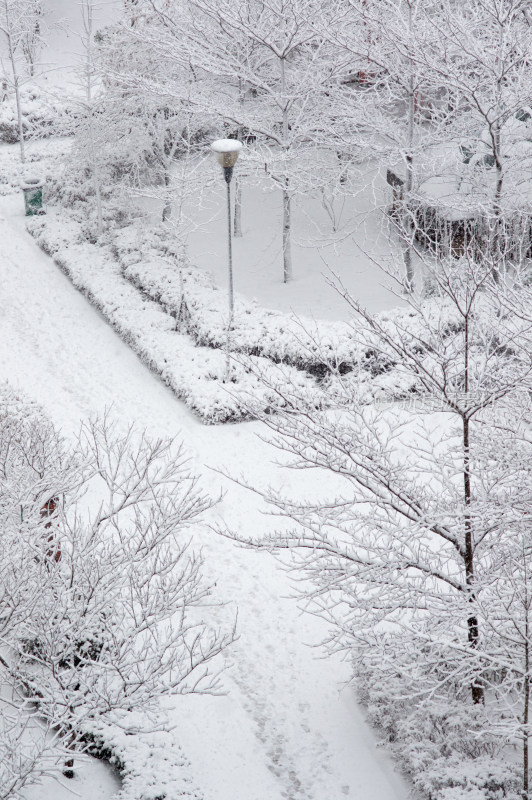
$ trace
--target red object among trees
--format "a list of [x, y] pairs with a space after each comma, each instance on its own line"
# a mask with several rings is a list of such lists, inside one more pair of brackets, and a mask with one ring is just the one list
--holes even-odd
[[[48, 545], [50, 545], [46, 552], [46, 562], [54, 561], [56, 563], [61, 560], [61, 552], [60, 543], [57, 535], [57, 531], [55, 529], [50, 531], [50, 533], [47, 538]], [[53, 497], [45, 502], [40, 511], [41, 517], [45, 518], [52, 517], [55, 513], [59, 504], [59, 500], [57, 497]], [[47, 529], [52, 529], [53, 523], [49, 521], [43, 526]]]

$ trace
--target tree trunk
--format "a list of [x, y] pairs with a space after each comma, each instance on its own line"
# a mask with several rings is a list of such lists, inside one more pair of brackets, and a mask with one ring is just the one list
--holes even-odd
[[[473, 587], [475, 574], [474, 565], [474, 548], [472, 524], [471, 517], [468, 509], [471, 503], [470, 458], [470, 434], [468, 417], [463, 417], [463, 436], [464, 470], [463, 474], [464, 484], [464, 496], [466, 511], [464, 520], [465, 536], [465, 558], [466, 584], [468, 588], [468, 600], [472, 605], [476, 599]], [[479, 627], [477, 615], [473, 613], [467, 618], [468, 640], [471, 649], [477, 650], [479, 642]], [[474, 704], [484, 703], [484, 689], [478, 678], [474, 678], [471, 685], [472, 700]]]
[[289, 182], [288, 178], [285, 178], [285, 189], [283, 189], [283, 261], [284, 283], [288, 282], [293, 278], [291, 247], [291, 201], [288, 189]]
[[13, 75], [14, 87], [16, 103], [20, 150], [22, 163], [26, 162], [25, 151], [24, 134], [22, 114], [20, 96], [19, 79], [16, 62], [11, 33], [11, 25], [8, 7], [5, 4], [4, 8], [5, 12], [6, 28], [5, 30], [8, 46], [9, 57]]
[[[414, 287], [414, 276], [412, 252], [413, 226], [412, 213], [410, 207], [411, 196], [413, 187], [413, 152], [415, 119], [417, 98], [414, 82], [413, 64], [411, 62], [408, 95], [407, 147], [405, 159], [406, 175], [403, 214], [403, 229], [404, 243], [403, 256], [405, 268], [405, 287], [407, 292], [412, 292]], [[409, 25], [412, 26], [412, 10], [409, 6]]]
[[527, 611], [525, 625], [525, 668], [524, 691], [523, 728], [523, 800], [530, 800], [529, 795], [529, 732], [528, 728], [529, 722], [530, 692], [530, 652], [529, 637], [528, 608]]
[[[417, 92], [415, 84], [414, 62], [410, 58], [409, 63], [409, 73], [407, 91], [408, 104], [407, 117], [407, 142], [405, 158], [406, 175], [402, 217], [403, 255], [405, 270], [405, 290], [409, 293], [413, 291], [414, 285], [414, 275], [412, 245], [414, 230], [411, 206], [410, 208], [411, 198], [414, 183], [413, 172], [413, 153], [415, 126], [415, 120], [417, 109]], [[413, 14], [412, 3], [408, 2], [408, 18], [407, 22], [409, 31], [412, 31], [413, 23]]]
[[403, 234], [404, 238], [403, 247], [403, 257], [405, 268], [405, 287], [407, 292], [412, 292], [414, 287], [414, 274], [412, 254], [412, 241], [414, 233], [412, 215], [409, 205], [413, 183], [413, 171], [412, 167], [413, 159], [411, 154], [407, 154], [406, 159], [406, 180], [403, 213]]
[[[470, 463], [470, 420], [465, 411], [462, 417], [463, 442], [463, 476], [465, 512], [464, 517], [464, 560], [469, 603], [473, 604], [476, 600], [474, 589], [475, 570], [474, 557], [475, 549], [474, 545], [473, 528], [470, 511], [472, 497]], [[464, 342], [464, 393], [468, 398], [469, 388], [469, 321], [467, 315], [465, 319]], [[479, 628], [478, 619], [475, 613], [471, 613], [467, 619], [468, 641], [471, 648], [477, 650], [479, 642]], [[472, 700], [474, 704], [484, 703], [484, 690], [479, 678], [474, 678], [471, 685]]]
[[[291, 247], [291, 202], [289, 190], [289, 179], [287, 175], [284, 177], [283, 198], [283, 277], [284, 283], [289, 282], [293, 278]], [[281, 58], [280, 66], [281, 68], [281, 92], [283, 99], [282, 120], [283, 142], [283, 149], [288, 150], [289, 121], [288, 116], [288, 102], [286, 94], [285, 59]]]
[[[64, 759], [62, 775], [68, 779], [73, 779], [75, 776], [74, 768], [75, 762], [74, 755]], [[75, 749], [76, 738], [75, 733], [71, 732], [66, 738], [66, 745], [67, 749], [74, 751]], [[73, 719], [75, 713], [72, 707], [70, 711]]]
[[89, 151], [91, 163], [93, 183], [93, 187], [95, 192], [97, 219], [97, 232], [99, 236], [103, 233], [103, 212], [101, 192], [101, 185], [94, 132], [93, 106], [92, 99], [92, 70], [93, 66], [92, 49], [93, 25], [93, 0], [84, 0], [83, 13], [86, 36], [86, 90], [88, 121], [89, 145]]
[[523, 689], [524, 693], [523, 714], [523, 787], [522, 795], [523, 800], [530, 800], [529, 789], [529, 727], [530, 705], [530, 608], [529, 591], [528, 593], [529, 580], [529, 575], [526, 548], [523, 548], [523, 562], [525, 570], [524, 592], [525, 590], [524, 605], [525, 614], [524, 617], [525, 626], [524, 633], [524, 653], [525, 657], [524, 684]]
[[[25, 150], [24, 133], [21, 106], [18, 76], [15, 73], [14, 80], [14, 85], [16, 102], [20, 149], [22, 163], [26, 162]], [[13, 62], [13, 71], [15, 72], [15, 66]]]
[[[499, 280], [504, 261], [503, 228], [503, 218], [501, 206], [503, 183], [502, 148], [501, 135], [501, 116], [503, 85], [503, 80], [500, 76], [496, 82], [497, 94], [497, 101], [495, 107], [496, 121], [489, 127], [491, 143], [496, 172], [496, 182], [492, 210], [492, 220], [488, 220], [490, 244], [489, 251], [494, 261], [492, 273], [495, 281]], [[498, 66], [499, 70], [503, 70], [502, 55], [504, 50], [503, 33], [502, 26], [499, 26], [499, 51]]]
[[101, 182], [99, 173], [99, 169], [96, 152], [96, 147], [94, 134], [93, 117], [93, 110], [91, 105], [88, 110], [89, 116], [89, 148], [92, 171], [93, 185], [96, 201], [97, 223], [97, 232], [100, 237], [103, 231], [103, 210], [101, 192]]
[[503, 185], [503, 173], [502, 166], [498, 153], [495, 157], [495, 163], [497, 175], [492, 212], [492, 219], [490, 222], [490, 252], [494, 260], [493, 271], [493, 276], [496, 282], [499, 280], [504, 262], [504, 223], [501, 206], [502, 191]]
[[[240, 176], [238, 174], [235, 179], [235, 187], [234, 226], [233, 231], [236, 238], [242, 238], [242, 185]], [[239, 76], [239, 103], [241, 111], [243, 108], [245, 96], [244, 91], [244, 84], [243, 79]], [[240, 142], [243, 138], [243, 130], [242, 126], [239, 126], [237, 135]]]
[[171, 179], [170, 175], [168, 170], [166, 170], [164, 176], [164, 182], [166, 190], [165, 198], [165, 202], [162, 213], [162, 221], [165, 222], [171, 217], [172, 213], [172, 205], [168, 190], [170, 185]]

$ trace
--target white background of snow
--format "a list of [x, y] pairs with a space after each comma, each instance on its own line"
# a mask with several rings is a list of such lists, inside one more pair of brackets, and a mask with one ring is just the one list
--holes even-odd
[[[204, 544], [208, 575], [217, 581], [217, 598], [229, 602], [222, 615], [231, 618], [238, 604], [240, 640], [227, 656], [231, 666], [226, 678], [227, 698], [177, 698], [175, 704], [175, 738], [190, 762], [190, 775], [207, 800], [275, 800], [282, 797], [327, 800], [343, 797], [373, 800], [404, 800], [408, 791], [377, 747], [373, 734], [365, 725], [351, 689], [342, 687], [349, 670], [341, 662], [318, 659], [319, 653], [305, 644], [317, 642], [324, 630], [316, 620], [300, 615], [293, 601], [284, 598], [290, 591], [287, 579], [267, 556], [244, 551], [206, 531], [200, 537]], [[194, 466], [211, 492], [227, 489], [225, 499], [211, 514], [243, 533], [255, 533], [267, 524], [254, 498], [206, 468], [221, 466], [263, 483], [281, 481], [297, 490], [296, 475], [281, 476], [271, 461], [277, 455], [254, 437], [259, 425], [252, 423], [214, 428], [202, 426], [132, 354], [24, 231], [22, 198], [17, 195], [0, 201], [0, 233], [4, 246], [0, 265], [4, 297], [0, 314], [0, 375], [41, 403], [57, 424], [74, 431], [80, 419], [114, 403], [123, 421], [134, 420], [155, 435], [183, 435], [192, 454]], [[51, 800], [59, 795], [50, 786], [48, 792], [40, 791], [38, 796]], [[105, 800], [106, 789], [98, 796], [91, 790], [91, 800]]]
[[[301, 615], [290, 598], [288, 581], [268, 556], [247, 552], [205, 530], [201, 535], [209, 576], [216, 581], [217, 598], [229, 603], [221, 615], [231, 619], [238, 604], [240, 641], [227, 655], [226, 698], [177, 698], [172, 713], [177, 727], [173, 735], [190, 762], [190, 773], [206, 800], [276, 800], [281, 797], [323, 800], [404, 800], [409, 792], [379, 749], [355, 702], [353, 690], [344, 686], [349, 669], [339, 661], [319, 659], [320, 652], [306, 645], [317, 642], [324, 631], [318, 620]], [[208, 469], [217, 466], [264, 483], [282, 480], [272, 461], [277, 455], [254, 437], [260, 426], [251, 423], [214, 428], [202, 426], [139, 361], [25, 233], [22, 198], [16, 195], [0, 201], [0, 234], [3, 244], [0, 266], [3, 296], [0, 312], [0, 377], [39, 401], [65, 432], [76, 430], [80, 419], [114, 404], [123, 421], [133, 420], [154, 435], [183, 435], [205, 487], [215, 494], [223, 487], [228, 493], [212, 514], [243, 533], [255, 533], [267, 524], [254, 498]], [[373, 310], [397, 304], [380, 289], [381, 277], [348, 240], [336, 256], [331, 248], [322, 253], [294, 243], [295, 281], [283, 287], [278, 231], [280, 204], [277, 193], [244, 190], [243, 240], [235, 242], [235, 289], [267, 306], [333, 319], [346, 317], [345, 305], [330, 289], [324, 289], [322, 274], [329, 267], [339, 272]], [[198, 265], [208, 268], [222, 287], [226, 279], [225, 248], [224, 186], [220, 179], [219, 193], [213, 197], [214, 223], [191, 239], [190, 254]], [[78, 57], [79, 39], [58, 29], [50, 35], [46, 58], [51, 69], [47, 81], [61, 86]], [[102, 764], [94, 763], [71, 784], [83, 799], [105, 800], [116, 786]], [[51, 20], [70, 19], [69, 26], [79, 30], [79, 4], [74, 0], [51, 0]], [[375, 241], [378, 224], [376, 215], [366, 220], [367, 197], [355, 202], [355, 212], [363, 214], [364, 243]], [[53, 783], [27, 791], [28, 800], [63, 800], [63, 790]], [[307, 219], [295, 210], [295, 239], [308, 239], [311, 230]], [[122, 0], [101, 3], [101, 22], [108, 21]], [[288, 486], [295, 476], [282, 476], [283, 485]]]

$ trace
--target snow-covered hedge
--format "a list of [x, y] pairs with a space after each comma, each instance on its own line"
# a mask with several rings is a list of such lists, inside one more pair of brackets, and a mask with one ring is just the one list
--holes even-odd
[[[420, 392], [410, 371], [406, 371], [392, 348], [383, 349], [381, 340], [361, 320], [350, 322], [316, 320], [261, 308], [257, 303], [235, 294], [234, 328], [231, 334], [231, 349], [238, 354], [266, 358], [277, 364], [287, 364], [316, 377], [327, 396], [328, 404], [351, 402], [365, 403], [380, 399], [387, 401], [410, 398]], [[117, 232], [113, 240], [113, 250], [122, 266], [124, 277], [178, 321], [180, 330], [185, 330], [199, 346], [223, 347], [226, 341], [228, 314], [226, 293], [215, 286], [210, 276], [187, 263], [165, 229], [145, 231], [131, 225]], [[453, 316], [453, 308], [440, 299], [427, 298], [421, 313], [408, 306], [381, 312], [374, 316], [379, 326], [397, 340], [417, 339], [415, 345], [421, 354], [426, 323], [424, 317], [440, 319], [441, 329], [450, 338], [455, 335], [458, 322]]]
[[412, 687], [406, 685], [398, 668], [397, 675], [385, 684], [362, 657], [357, 663], [357, 685], [361, 701], [366, 708], [369, 722], [383, 734], [387, 745], [421, 797], [431, 800], [521, 800], [519, 768], [512, 764], [513, 751], [499, 734], [488, 709], [484, 705], [472, 706], [459, 692], [454, 693], [451, 688], [426, 702], [412, 695]]
[[[369, 331], [358, 332], [353, 324], [309, 319], [262, 308], [257, 304], [237, 295], [235, 299], [234, 328], [231, 333], [231, 348], [233, 352], [247, 356], [257, 356], [307, 372], [310, 377], [315, 377], [329, 396], [329, 402], [345, 402], [346, 388], [351, 396], [364, 404], [380, 397], [390, 400], [407, 398], [414, 390], [412, 377], [399, 368], [393, 354], [383, 352]], [[226, 346], [228, 316], [226, 295], [214, 285], [206, 274], [178, 261], [147, 253], [143, 250], [126, 253], [119, 245], [117, 249], [125, 278], [178, 321], [180, 330], [185, 330], [199, 346], [217, 348]], [[399, 325], [414, 328], [417, 315], [409, 309], [398, 309], [381, 315], [382, 324], [390, 329]]]
[[[118, 233], [114, 241], [114, 249], [123, 267], [124, 275], [135, 285], [177, 318], [184, 300], [189, 315], [185, 321], [188, 331], [200, 346], [223, 347], [226, 341], [228, 314], [226, 293], [217, 288], [209, 276], [185, 263], [179, 253], [172, 250], [172, 242], [164, 230], [141, 234], [131, 226]], [[277, 363], [286, 363], [320, 377], [337, 369], [341, 372], [351, 371], [364, 357], [364, 348], [356, 336], [352, 326], [344, 322], [317, 321], [262, 308], [256, 303], [236, 294], [235, 299], [234, 328], [231, 335], [231, 346], [234, 351], [264, 357]]]
[[20, 159], [20, 151], [18, 145], [11, 145], [2, 147], [2, 168], [0, 172], [0, 195], [6, 195], [20, 192], [20, 202], [23, 203], [21, 188], [21, 184], [27, 177], [35, 177], [44, 179], [47, 185], [44, 191], [45, 201], [49, 195], [48, 187], [52, 175], [60, 175], [61, 169], [60, 162], [70, 147], [71, 142], [67, 139], [53, 139], [40, 140], [26, 147], [26, 162], [22, 163]]
[[[90, 751], [93, 755], [106, 760], [116, 768], [122, 780], [122, 786], [114, 800], [179, 800], [184, 797], [190, 800], [202, 800], [202, 796], [194, 786], [189, 769], [189, 763], [169, 731], [127, 733], [121, 726], [100, 726], [89, 734]], [[138, 720], [142, 726], [143, 721]]]
[[[297, 386], [311, 407], [411, 398], [419, 393], [410, 369], [406, 371], [391, 348], [383, 348], [369, 328], [353, 323], [307, 320], [265, 309], [237, 295], [234, 329], [230, 336], [231, 362], [231, 381], [224, 384], [227, 338], [227, 298], [205, 273], [185, 262], [164, 228], [147, 234], [134, 224], [110, 231], [100, 243], [91, 243], [82, 222], [71, 213], [52, 210], [48, 217], [31, 220], [27, 225], [43, 249], [50, 254], [80, 290], [84, 292], [140, 357], [206, 422], [223, 422], [249, 418], [251, 405], [268, 411], [287, 403], [281, 389], [288, 383]], [[382, 329], [400, 338], [419, 336], [419, 351], [424, 324], [423, 315], [408, 307], [380, 313], [376, 318]], [[450, 337], [455, 335], [452, 311], [439, 301], [427, 300], [422, 313], [437, 317]]]
[[[346, 392], [358, 402], [370, 402], [376, 398], [403, 399], [415, 391], [411, 376], [406, 376], [392, 351], [385, 352], [379, 345], [377, 337], [367, 329], [362, 330], [356, 322], [314, 320], [263, 308], [236, 293], [235, 302], [234, 329], [231, 334], [231, 349], [237, 353], [266, 358], [277, 364], [287, 364], [316, 377], [328, 395], [329, 402], [345, 402]], [[180, 322], [180, 326], [201, 346], [224, 347], [228, 317], [226, 293], [215, 286], [209, 275], [190, 266], [173, 247], [171, 238], [164, 229], [141, 233], [134, 225], [117, 232], [113, 242], [113, 249], [122, 266], [124, 277]], [[414, 333], [424, 327], [419, 314], [409, 307], [395, 309], [376, 315], [384, 330]], [[428, 300], [426, 312], [430, 314], [433, 301]], [[437, 303], [438, 313], [441, 313], [441, 303]]]
[[[24, 138], [40, 138], [56, 134], [66, 116], [69, 112], [64, 103], [50, 94], [45, 94], [38, 86], [26, 85], [21, 88], [21, 107]], [[14, 94], [0, 103], [0, 142], [11, 144], [19, 142], [19, 135], [17, 109]]]
[[49, 254], [73, 282], [104, 315], [118, 333], [153, 371], [157, 373], [184, 402], [206, 422], [213, 423], [242, 420], [250, 417], [249, 404], [257, 404], [265, 411], [278, 407], [282, 400], [278, 392], [288, 381], [298, 387], [312, 407], [322, 407], [324, 403], [323, 393], [313, 378], [288, 365], [273, 365], [268, 359], [255, 356], [241, 360], [231, 359], [230, 380], [224, 384], [226, 372], [226, 354], [220, 349], [198, 346], [192, 336], [176, 330], [175, 318], [142, 293], [123, 277], [121, 267], [114, 257], [109, 244], [94, 244], [86, 240], [83, 225], [63, 210], [51, 209], [47, 216], [29, 218], [28, 228], [43, 250]]

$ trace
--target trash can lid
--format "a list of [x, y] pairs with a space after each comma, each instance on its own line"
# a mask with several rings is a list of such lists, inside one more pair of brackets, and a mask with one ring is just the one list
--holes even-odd
[[32, 189], [39, 188], [43, 186], [43, 181], [39, 178], [33, 177], [29, 177], [22, 180], [21, 187], [23, 189]]

